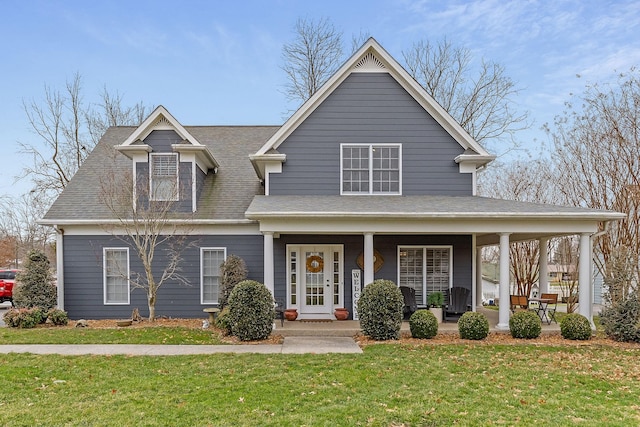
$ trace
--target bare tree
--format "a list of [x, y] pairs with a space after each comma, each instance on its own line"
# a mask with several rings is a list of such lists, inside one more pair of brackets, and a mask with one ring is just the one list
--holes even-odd
[[86, 104], [83, 95], [81, 75], [77, 72], [71, 81], [67, 81], [64, 90], [60, 91], [45, 85], [43, 100], [23, 101], [23, 107], [30, 127], [38, 138], [37, 142], [18, 142], [21, 152], [32, 156], [32, 164], [25, 167], [19, 178], [29, 177], [33, 183], [33, 191], [50, 201], [62, 191], [91, 151], [108, 126], [117, 125], [138, 125], [147, 113], [147, 109], [141, 102], [130, 108], [123, 107], [121, 94], [112, 95], [105, 88], [101, 96], [101, 102], [96, 105]]
[[4, 261], [0, 260], [0, 265], [13, 265], [17, 268], [22, 258], [31, 250], [37, 249], [50, 255], [50, 245], [53, 240], [52, 231], [49, 227], [41, 226], [36, 222], [43, 216], [48, 206], [47, 200], [40, 198], [37, 194], [30, 192], [17, 199], [13, 199], [10, 203], [5, 203], [0, 206], [0, 237], [3, 241], [4, 254]]
[[562, 274], [559, 283], [563, 298], [563, 302], [566, 301], [566, 307], [567, 313], [572, 313], [576, 310], [578, 301], [577, 298], [579, 282], [578, 272], [579, 262], [579, 246], [578, 241], [575, 236], [567, 236], [553, 239], [553, 258], [556, 264], [562, 268]]
[[631, 283], [636, 289], [640, 281], [640, 169], [640, 107], [640, 72], [635, 68], [626, 73], [620, 74], [616, 82], [602, 85], [596, 84], [588, 85], [583, 94], [575, 96], [574, 103], [567, 103], [564, 114], [555, 118], [553, 128], [546, 126], [555, 146], [553, 157], [558, 178], [564, 184], [557, 188], [566, 204], [619, 211], [628, 214], [625, 219], [612, 223], [609, 232], [602, 235], [595, 242], [596, 255], [595, 262], [606, 282], [614, 282], [618, 263], [614, 256], [616, 248], [624, 247], [633, 258], [627, 264], [631, 270]]
[[283, 46], [282, 55], [284, 62], [283, 68], [289, 80], [284, 89], [288, 99], [303, 103], [308, 99], [333, 75], [340, 65], [343, 53], [342, 40], [342, 35], [326, 17], [317, 21], [310, 19], [298, 19], [295, 26], [296, 39], [292, 42]]
[[503, 66], [497, 63], [482, 60], [477, 67], [472, 62], [471, 51], [465, 48], [453, 46], [450, 41], [445, 39], [434, 44], [429, 41], [419, 41], [413, 44], [412, 48], [402, 53], [408, 71], [445, 110], [478, 142], [507, 139], [513, 142], [514, 133], [528, 127], [528, 113], [518, 113], [515, 98], [520, 90], [506, 74]]
[[[101, 181], [101, 189], [100, 198], [115, 219], [115, 225], [105, 226], [106, 231], [132, 248], [142, 265], [142, 272], [131, 271], [127, 277], [133, 289], [143, 289], [147, 297], [150, 321], [154, 321], [156, 316], [155, 308], [160, 287], [170, 281], [188, 285], [187, 281], [181, 274], [182, 251], [188, 246], [187, 239], [190, 231], [184, 225], [184, 216], [180, 217], [176, 212], [177, 202], [172, 200], [164, 201], [152, 200], [148, 180], [140, 177], [134, 185], [130, 170], [125, 171], [114, 166]], [[114, 162], [119, 155], [113, 148], [107, 147], [112, 150]], [[158, 258], [157, 251], [164, 251], [164, 256]]]

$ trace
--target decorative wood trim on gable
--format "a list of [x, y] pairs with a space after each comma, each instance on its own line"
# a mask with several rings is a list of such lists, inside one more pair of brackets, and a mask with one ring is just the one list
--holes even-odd
[[353, 66], [353, 72], [388, 72], [383, 62], [379, 59], [372, 52], [368, 52], [364, 57]]

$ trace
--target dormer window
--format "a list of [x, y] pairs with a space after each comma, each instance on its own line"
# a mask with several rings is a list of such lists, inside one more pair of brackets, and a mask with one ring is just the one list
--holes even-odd
[[150, 158], [150, 200], [157, 201], [178, 201], [178, 154], [159, 154], [151, 153]]
[[392, 195], [401, 194], [401, 144], [341, 144], [341, 194], [345, 195], [366, 194], [379, 194]]

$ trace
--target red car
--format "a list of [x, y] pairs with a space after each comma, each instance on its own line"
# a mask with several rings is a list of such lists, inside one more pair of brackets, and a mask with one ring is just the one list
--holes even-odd
[[12, 293], [13, 287], [15, 283], [15, 277], [18, 270], [12, 270], [8, 269], [6, 270], [0, 270], [0, 304], [9, 301], [13, 305]]

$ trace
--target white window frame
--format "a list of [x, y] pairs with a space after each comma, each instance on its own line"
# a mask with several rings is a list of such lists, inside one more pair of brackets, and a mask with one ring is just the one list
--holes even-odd
[[422, 287], [423, 301], [415, 301], [419, 307], [426, 307], [428, 298], [427, 289], [427, 259], [426, 252], [430, 249], [448, 249], [449, 253], [449, 268], [448, 287], [447, 292], [450, 291], [453, 286], [454, 265], [453, 264], [453, 245], [399, 245], [397, 248], [397, 280], [398, 286], [401, 286], [401, 271], [400, 254], [403, 249], [422, 249], [423, 253], [422, 262]]
[[[130, 264], [129, 247], [104, 247], [103, 250], [103, 301], [104, 305], [130, 305]], [[107, 254], [112, 251], [126, 251], [126, 277], [123, 277], [126, 279], [127, 293], [126, 301], [108, 301], [107, 280], [108, 276], [107, 267]], [[122, 277], [122, 273], [118, 276]]]
[[[340, 195], [402, 195], [402, 144], [398, 143], [340, 143]], [[368, 147], [369, 152], [368, 161], [369, 162], [368, 167], [368, 191], [344, 191], [344, 149], [349, 147]], [[387, 191], [389, 192], [374, 191], [374, 181], [373, 152], [377, 147], [382, 148], [397, 148], [398, 152], [398, 191]]]
[[[179, 201], [179, 158], [178, 153], [150, 153], [149, 162], [149, 190], [150, 188], [149, 200], [154, 201]], [[157, 197], [156, 192], [153, 181], [154, 175], [154, 157], [173, 157], [175, 160], [176, 169], [175, 178], [175, 186], [172, 198], [167, 198]]]
[[221, 280], [221, 276], [222, 275], [218, 274], [218, 293], [216, 301], [205, 301], [204, 294], [204, 256], [205, 252], [212, 251], [222, 251], [223, 255], [222, 262], [226, 261], [227, 255], [226, 247], [202, 247], [200, 250], [200, 297], [201, 305], [214, 305], [219, 304], [219, 299], [221, 287], [222, 285]]

